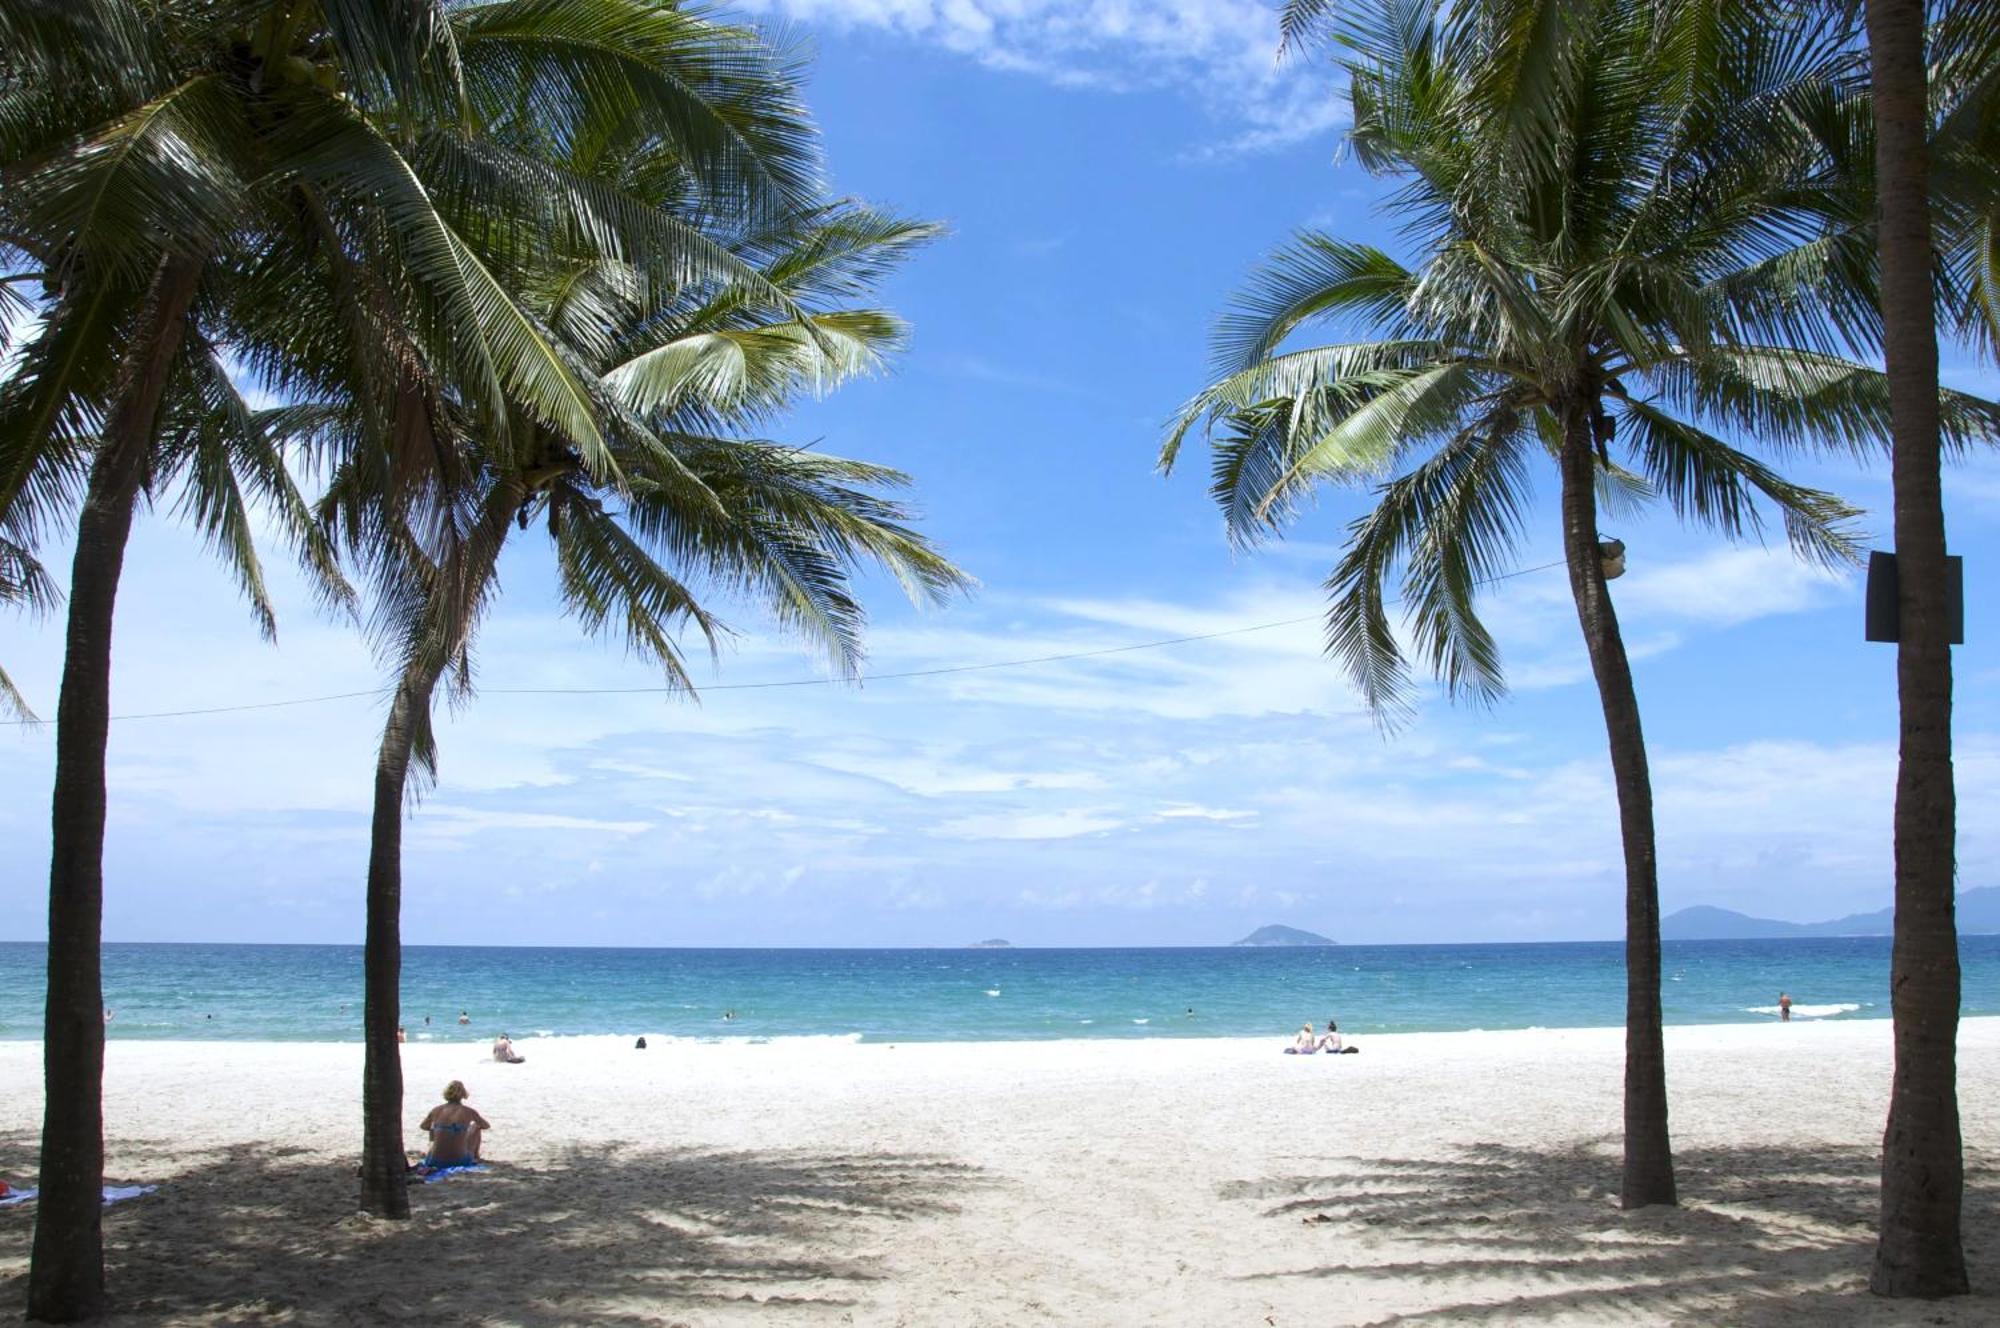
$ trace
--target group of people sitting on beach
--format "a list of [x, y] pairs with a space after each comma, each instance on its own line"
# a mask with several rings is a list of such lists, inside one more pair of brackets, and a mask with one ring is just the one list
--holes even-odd
[[1344, 1041], [1334, 1020], [1329, 1018], [1324, 1034], [1316, 1034], [1313, 1025], [1309, 1023], [1303, 1025], [1290, 1046], [1284, 1048], [1284, 1054], [1312, 1054], [1323, 1052], [1330, 1054], [1352, 1054], [1358, 1052], [1359, 1048]]

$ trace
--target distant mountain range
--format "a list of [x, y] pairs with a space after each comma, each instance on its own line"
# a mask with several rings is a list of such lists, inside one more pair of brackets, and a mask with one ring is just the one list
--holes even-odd
[[966, 948], [981, 949], [1002, 949], [1013, 948], [1008, 940], [996, 938], [970, 943]]
[[[1893, 909], [1884, 909], [1816, 923], [1799, 923], [1753, 917], [1731, 910], [1706, 905], [1682, 909], [1662, 919], [1661, 934], [1667, 940], [1758, 939], [1793, 937], [1886, 936], [1893, 933]], [[2000, 886], [1963, 891], [1956, 897], [1957, 929], [1963, 934], [2000, 933]]]
[[1309, 931], [1274, 924], [1261, 927], [1239, 941], [1234, 942], [1232, 946], [1273, 947], [1330, 946], [1339, 944], [1331, 939]]

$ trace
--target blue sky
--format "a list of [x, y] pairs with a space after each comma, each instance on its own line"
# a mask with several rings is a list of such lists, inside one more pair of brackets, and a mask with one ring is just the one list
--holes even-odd
[[[710, 945], [1210, 944], [1280, 921], [1355, 942], [1607, 938], [1622, 930], [1621, 872], [1599, 713], [1560, 570], [1495, 586], [1488, 603], [1516, 691], [1489, 712], [1427, 700], [1415, 724], [1384, 740], [1320, 649], [1315, 623], [1064, 663], [865, 685], [709, 692], [699, 704], [653, 696], [507, 696], [507, 687], [646, 687], [647, 671], [557, 616], [546, 557], [531, 538], [510, 554], [479, 658], [482, 695], [442, 724], [443, 774], [406, 829], [405, 937], [415, 943]], [[950, 224], [952, 233], [892, 284], [886, 300], [915, 324], [914, 346], [892, 373], [805, 409], [779, 432], [913, 471], [926, 525], [982, 584], [948, 609], [916, 612], [872, 586], [871, 669], [892, 672], [1084, 650], [1309, 617], [1356, 496], [1332, 494], [1281, 545], [1232, 557], [1205, 496], [1205, 457], [1165, 481], [1151, 467], [1163, 422], [1202, 379], [1211, 319], [1255, 260], [1300, 225], [1392, 243], [1372, 208], [1382, 186], [1336, 158], [1339, 120], [1329, 77], [1309, 63], [1275, 65], [1275, 22], [1255, 0], [773, 0], [761, 10], [809, 35], [819, 52], [811, 89], [837, 189]], [[1632, 572], [1616, 586], [1653, 756], [1665, 907], [1704, 903], [1805, 920], [1886, 906], [1894, 761], [1893, 649], [1861, 644], [1859, 583], [1801, 568], [1779, 547], [1733, 547], [1656, 518], [1606, 525], [1629, 543]], [[105, 933], [112, 940], [358, 941], [377, 699], [113, 726]], [[265, 646], [227, 580], [165, 510], [144, 519], [128, 560], [117, 629], [115, 707], [122, 714], [378, 689], [381, 678], [353, 627], [321, 618], [282, 572], [280, 644]], [[2000, 465], [1983, 460], [1946, 479], [1953, 546], [1968, 557], [1968, 644], [1956, 652], [1963, 885], [2000, 885], [2000, 655], [1989, 570], [2000, 551]], [[0, 730], [0, 937], [32, 939], [43, 920], [52, 731]], [[738, 637], [705, 680], [727, 684], [815, 677], [815, 660], [740, 610]], [[45, 714], [54, 710], [61, 623], [0, 618], [0, 658]], [[1805, 476], [1886, 513], [1886, 475], [1832, 465]], [[1554, 511], [1542, 502], [1522, 567], [1557, 557]], [[2000, 378], [1957, 362], [1954, 385], [2000, 393]]]

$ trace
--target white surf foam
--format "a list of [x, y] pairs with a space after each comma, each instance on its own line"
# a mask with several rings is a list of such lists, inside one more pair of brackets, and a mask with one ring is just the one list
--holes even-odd
[[[1795, 1004], [1791, 1007], [1793, 1016], [1803, 1018], [1826, 1018], [1854, 1012], [1863, 1007], [1857, 1003], [1845, 1003], [1818, 1005]], [[1746, 1012], [1774, 1016], [1780, 1015], [1780, 1008], [1775, 1005], [1760, 1007], [1746, 1007]]]

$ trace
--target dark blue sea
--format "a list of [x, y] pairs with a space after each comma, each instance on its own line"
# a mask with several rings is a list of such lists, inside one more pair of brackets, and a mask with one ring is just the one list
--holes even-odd
[[[713, 1039], [812, 1036], [902, 1042], [1284, 1035], [1304, 1021], [1335, 1017], [1353, 1033], [1607, 1026], [1623, 1021], [1624, 981], [1620, 943], [1246, 948], [911, 950], [588, 949], [413, 947], [405, 951], [403, 1012], [412, 1040], [613, 1034]], [[324, 1041], [359, 1040], [362, 972], [360, 947], [157, 944], [107, 944], [105, 982], [111, 1038]], [[1742, 1023], [1774, 1018], [1778, 991], [1791, 993], [1797, 1018], [1887, 1018], [1887, 938], [1667, 942], [1662, 992], [1669, 1024]], [[0, 942], [0, 1039], [36, 1039], [41, 1029], [43, 947]], [[2000, 935], [1962, 938], [1964, 1014], [2000, 1015]]]

